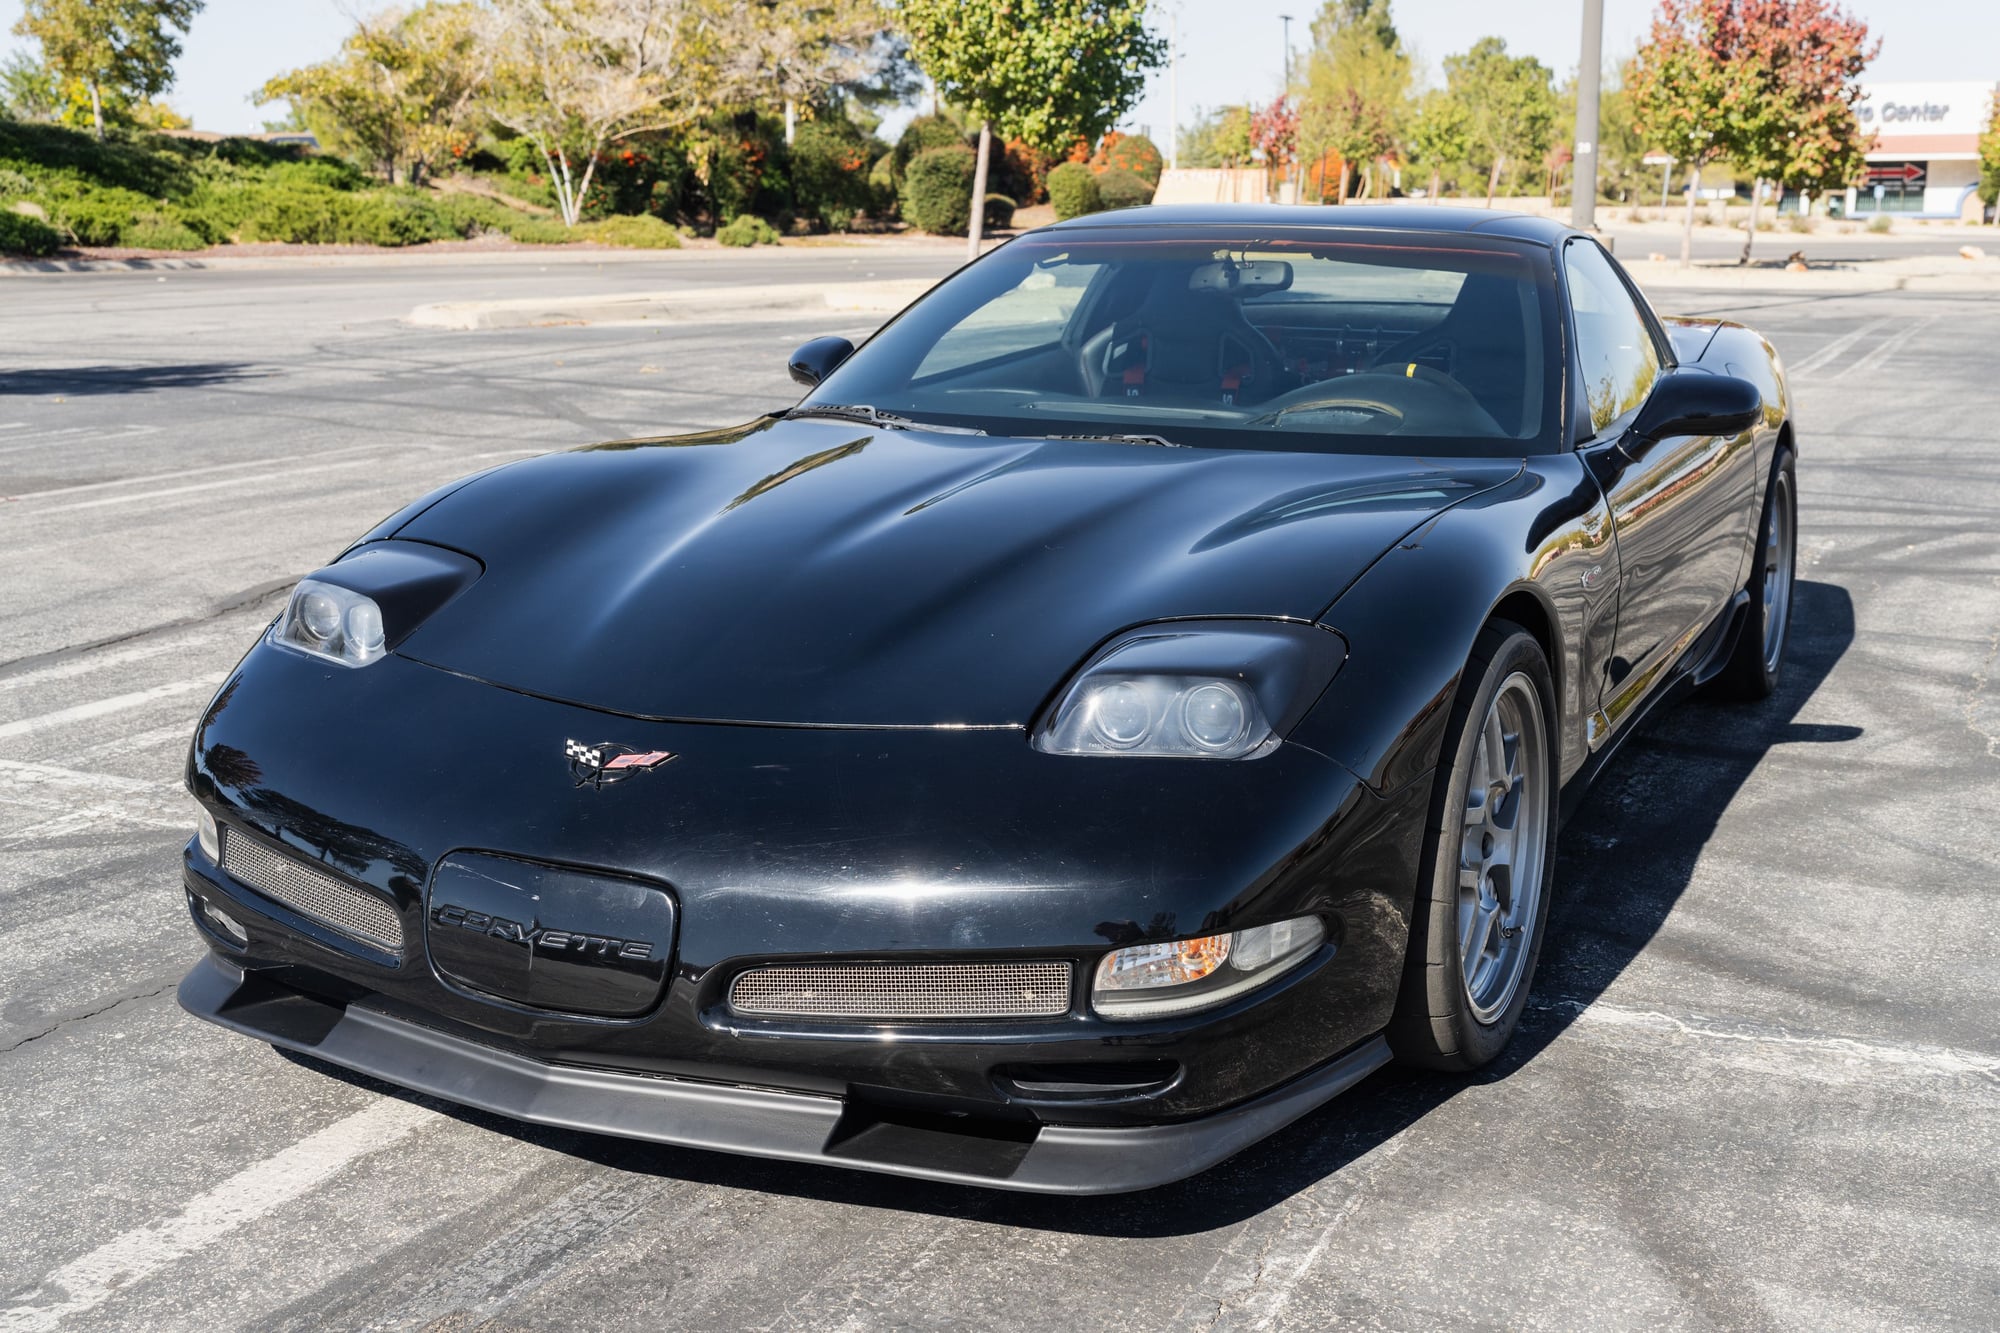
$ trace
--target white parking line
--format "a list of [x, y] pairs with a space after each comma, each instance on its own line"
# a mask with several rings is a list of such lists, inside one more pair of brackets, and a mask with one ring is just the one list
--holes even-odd
[[1791, 378], [1801, 378], [1811, 375], [1840, 357], [1864, 339], [1873, 335], [1890, 324], [1891, 320], [1883, 319], [1865, 325], [1837, 338], [1822, 348], [1789, 367], [1787, 375]]
[[177, 682], [58, 710], [0, 725], [0, 739], [7, 739], [140, 707], [156, 700], [199, 690], [212, 690], [215, 686], [213, 681], [195, 680]]
[[435, 1113], [405, 1102], [384, 1100], [346, 1117], [234, 1175], [192, 1200], [174, 1217], [130, 1230], [45, 1276], [34, 1289], [16, 1294], [0, 1313], [0, 1329], [8, 1333], [36, 1333], [57, 1328], [63, 1321], [98, 1307], [118, 1293], [201, 1250], [232, 1231], [256, 1221], [305, 1194], [358, 1159], [398, 1143], [433, 1118]]
[[[10, 676], [0, 676], [0, 693], [43, 684], [54, 680], [65, 679], [172, 653], [190, 651], [191, 643], [184, 635], [170, 639], [145, 642], [127, 647], [89, 653]], [[194, 642], [202, 642], [218, 635], [199, 636]]]
[[[7, 443], [0, 447], [0, 454], [16, 453], [39, 448], [121, 442], [158, 433], [162, 428], [150, 425], [128, 424], [118, 428], [70, 427], [23, 436], [10, 437]], [[79, 436], [91, 437], [86, 439], [75, 439]]]
[[[161, 481], [256, 467], [270, 468], [275, 460], [268, 457], [238, 462], [175, 470], [96, 482], [74, 484], [3, 497], [13, 502]], [[311, 458], [320, 459], [365, 452], [376, 452], [397, 446], [375, 443], [311, 454]]]

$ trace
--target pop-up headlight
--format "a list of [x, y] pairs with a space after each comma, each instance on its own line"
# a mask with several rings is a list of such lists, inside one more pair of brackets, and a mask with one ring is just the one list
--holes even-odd
[[481, 564], [465, 554], [417, 542], [388, 540], [358, 546], [336, 563], [312, 574], [295, 586], [290, 600], [272, 635], [275, 642], [352, 668], [379, 660], [479, 576]]
[[385, 628], [380, 606], [368, 596], [308, 578], [297, 585], [275, 633], [279, 642], [348, 666], [364, 666], [382, 657], [385, 651]]
[[1344, 640], [1320, 626], [1270, 621], [1190, 621], [1151, 626], [1119, 636], [1082, 666], [1034, 731], [1034, 745], [1045, 752], [1072, 755], [1134, 755], [1221, 759], [1255, 758], [1273, 749], [1329, 683], [1345, 654]]

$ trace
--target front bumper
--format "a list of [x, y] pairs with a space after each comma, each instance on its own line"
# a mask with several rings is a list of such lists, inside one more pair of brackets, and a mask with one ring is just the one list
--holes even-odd
[[688, 1147], [867, 1170], [954, 1183], [1053, 1194], [1103, 1194], [1148, 1189], [1201, 1172], [1288, 1124], [1364, 1078], [1389, 1060], [1388, 1046], [1379, 1036], [1249, 1102], [1191, 1120], [1153, 1125], [1090, 1126], [990, 1121], [896, 1109], [838, 1097], [557, 1065], [492, 1048], [361, 1007], [314, 996], [210, 954], [181, 983], [178, 1000], [190, 1013], [230, 1029], [415, 1091], [532, 1123]]

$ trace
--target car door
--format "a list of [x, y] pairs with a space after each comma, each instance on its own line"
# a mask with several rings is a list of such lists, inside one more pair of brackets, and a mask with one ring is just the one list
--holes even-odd
[[1590, 240], [1569, 241], [1564, 256], [1580, 381], [1579, 448], [1607, 495], [1621, 570], [1616, 641], [1591, 729], [1593, 742], [1608, 734], [1670, 676], [1671, 667], [1728, 603], [1744, 578], [1754, 457], [1747, 432], [1743, 437], [1668, 436], [1642, 448], [1625, 436], [1632, 419], [1671, 360], [1670, 347], [1610, 259]]

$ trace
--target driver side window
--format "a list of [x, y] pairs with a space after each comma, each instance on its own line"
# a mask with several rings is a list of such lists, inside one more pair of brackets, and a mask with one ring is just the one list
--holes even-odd
[[1594, 432], [1599, 432], [1644, 401], [1661, 369], [1660, 356], [1648, 326], [1605, 254], [1591, 241], [1571, 241], [1564, 253], [1584, 392]]

